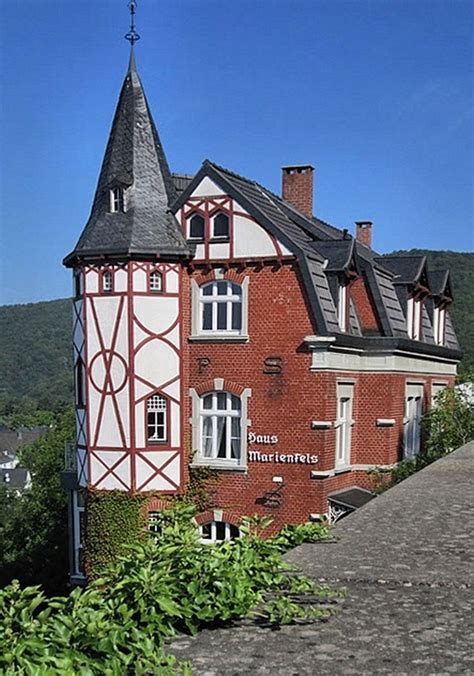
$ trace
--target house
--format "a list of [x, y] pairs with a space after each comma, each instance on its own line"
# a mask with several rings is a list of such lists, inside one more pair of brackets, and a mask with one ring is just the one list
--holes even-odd
[[156, 511], [166, 497], [185, 491], [190, 468], [213, 467], [218, 477], [214, 496], [215, 508], [197, 517], [205, 541], [236, 537], [243, 514], [272, 514], [274, 529], [326, 515], [337, 516], [371, 498], [369, 468], [389, 468], [404, 457], [413, 457], [421, 451], [420, 418], [436, 390], [453, 384], [460, 351], [449, 313], [452, 295], [449, 273], [432, 273], [424, 257], [380, 256], [371, 248], [372, 222], [357, 221], [354, 236], [312, 215], [313, 166], [285, 166], [282, 170], [282, 196], [207, 159], [194, 176], [171, 173], [137, 70], [132, 53], [115, 114], [89, 219], [78, 241], [63, 263], [72, 270], [74, 293], [74, 357], [77, 431], [75, 468], [63, 480], [71, 495], [73, 580], [81, 579], [84, 537], [81, 526], [89, 490], [141, 492], [149, 496], [148, 510]]

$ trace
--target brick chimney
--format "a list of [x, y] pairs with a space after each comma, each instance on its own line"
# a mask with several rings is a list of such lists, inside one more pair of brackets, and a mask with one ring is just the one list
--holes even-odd
[[355, 221], [356, 229], [356, 239], [360, 241], [367, 246], [371, 248], [372, 242], [372, 227], [373, 223], [370, 221]]
[[313, 214], [313, 177], [314, 167], [310, 165], [293, 165], [282, 167], [282, 197], [302, 212], [311, 218]]

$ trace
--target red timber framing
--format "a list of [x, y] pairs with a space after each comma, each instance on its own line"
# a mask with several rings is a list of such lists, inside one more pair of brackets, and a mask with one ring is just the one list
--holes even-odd
[[[229, 219], [229, 238], [222, 241], [229, 244], [229, 253], [225, 260], [232, 261], [241, 259], [235, 257], [235, 237], [234, 218], [239, 216], [248, 220], [260, 227], [259, 223], [249, 214], [241, 209], [230, 197], [223, 195], [202, 197], [190, 197], [181, 210], [181, 224], [185, 238], [189, 239], [189, 221], [193, 214], [200, 214], [204, 219], [204, 238], [200, 240], [191, 240], [204, 247], [204, 255], [195, 261], [201, 263], [218, 263], [220, 259], [211, 255], [210, 247], [221, 242], [222, 240], [212, 238], [212, 218], [219, 212], [226, 214]], [[284, 258], [293, 259], [293, 255], [288, 256], [284, 254], [276, 237], [267, 231], [265, 231], [272, 243], [274, 251], [272, 256], [280, 260]]]
[[[183, 404], [181, 301], [182, 273], [180, 265], [172, 263], [131, 262], [124, 265], [89, 266], [84, 271], [85, 287], [81, 310], [75, 309], [75, 324], [81, 323], [83, 335], [88, 336], [81, 346], [86, 376], [86, 414], [80, 422], [77, 409], [78, 426], [77, 431], [78, 457], [87, 442], [87, 474], [90, 488], [141, 491], [158, 490], [163, 493], [175, 493], [182, 486]], [[159, 443], [148, 442], [146, 427], [146, 400], [154, 394], [162, 395], [167, 401], [167, 440]], [[159, 367], [150, 369], [150, 374], [139, 364], [142, 350], [166, 366], [162, 376]], [[112, 291], [103, 293], [100, 280], [104, 269], [113, 271], [115, 284]], [[159, 272], [163, 279], [162, 289], [158, 292], [151, 289], [149, 281], [151, 272]], [[174, 354], [172, 374], [166, 355]]]

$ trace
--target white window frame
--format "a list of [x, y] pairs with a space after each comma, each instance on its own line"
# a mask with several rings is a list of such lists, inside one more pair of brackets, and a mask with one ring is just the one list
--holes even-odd
[[113, 292], [113, 273], [109, 270], [105, 270], [102, 274], [102, 289], [104, 293], [109, 293]]
[[432, 382], [431, 385], [431, 407], [436, 406], [436, 398], [439, 393], [443, 391], [449, 386], [448, 382]]
[[125, 213], [126, 209], [125, 206], [125, 190], [121, 187], [118, 186], [110, 189], [110, 213]]
[[163, 274], [159, 271], [155, 270], [155, 271], [150, 272], [149, 279], [149, 285], [150, 291], [155, 292], [161, 292], [163, 289]]
[[[187, 231], [188, 239], [192, 241], [201, 242], [205, 241], [206, 233], [206, 219], [204, 215], [198, 212], [194, 211], [186, 218]], [[203, 220], [203, 232], [202, 236], [195, 236], [191, 235], [191, 223], [192, 219], [197, 216]]]
[[[201, 286], [193, 278], [191, 282], [192, 288], [192, 334], [189, 339], [209, 340], [248, 341], [248, 297], [249, 277], [245, 277], [241, 284], [232, 280], [220, 279], [216, 279], [209, 283]], [[207, 329], [202, 329], [203, 321], [203, 304], [211, 304], [213, 316], [212, 326], [217, 327], [217, 303], [223, 303], [228, 302], [227, 313], [227, 326], [231, 325], [231, 304], [234, 302], [240, 302], [241, 306], [241, 326], [239, 330], [230, 328], [220, 329], [215, 328]], [[238, 284], [241, 290], [241, 295], [217, 295], [217, 283], [224, 282]], [[209, 296], [202, 295], [202, 289], [210, 284], [215, 284], [215, 293]]]
[[338, 288], [338, 295], [337, 316], [339, 327], [342, 332], [347, 332], [348, 317], [347, 296], [348, 298], [347, 289], [347, 284], [339, 283]]
[[[251, 395], [251, 389], [245, 389], [240, 396], [240, 416], [234, 415], [230, 409], [223, 414], [221, 410], [212, 408], [208, 409], [203, 409], [204, 397], [215, 394], [222, 393], [228, 395], [239, 396], [223, 390], [223, 379], [218, 378], [214, 379], [214, 389], [199, 396], [195, 389], [189, 389], [192, 403], [192, 416], [191, 420], [192, 430], [192, 439], [194, 455], [192, 464], [210, 466], [220, 469], [247, 469], [247, 435], [250, 422], [247, 417], [248, 405], [248, 399]], [[204, 447], [204, 417], [227, 417], [225, 425], [231, 427], [230, 419], [239, 417], [240, 423], [240, 458], [231, 458], [230, 447], [231, 435], [228, 434], [227, 448], [229, 457], [222, 458], [216, 457], [217, 445], [217, 437], [213, 439], [212, 444], [211, 455], [205, 455]], [[217, 434], [217, 423], [212, 422], [213, 433]]]
[[72, 506], [73, 528], [73, 552], [72, 573], [74, 577], [85, 577], [85, 572], [82, 566], [82, 554], [84, 546], [84, 540], [81, 525], [81, 517], [85, 512], [85, 507], [84, 503], [80, 504], [79, 499], [79, 493], [81, 492], [76, 490], [72, 492]]
[[[237, 537], [240, 537], [240, 529], [236, 526], [227, 522], [220, 520], [213, 520], [199, 526], [200, 540], [201, 544], [214, 544], [221, 543], [227, 541], [231, 541]], [[217, 538], [217, 523], [224, 523], [224, 539]], [[211, 532], [209, 539], [203, 536], [203, 532], [204, 526], [210, 526]], [[234, 538], [231, 534], [231, 528], [237, 529], [238, 533]]]
[[352, 428], [354, 424], [353, 415], [353, 407], [354, 383], [342, 382], [344, 383], [337, 383], [337, 391], [336, 402], [337, 408], [334, 426], [336, 433], [336, 442], [335, 469], [349, 466], [351, 463]]
[[404, 425], [404, 432], [403, 455], [404, 459], [412, 459], [420, 453], [421, 449], [421, 420], [423, 413], [423, 393], [424, 387], [423, 383], [407, 383], [405, 397], [405, 413], [403, 421]]
[[421, 322], [423, 301], [419, 298], [410, 297], [407, 302], [407, 329], [408, 337], [415, 340], [421, 340]]
[[[215, 241], [221, 240], [226, 241], [230, 238], [230, 219], [229, 214], [224, 211], [220, 210], [211, 216], [211, 239]], [[223, 235], [217, 235], [215, 232], [215, 219], [220, 215], [224, 215], [227, 219], [227, 234]]]
[[445, 341], [446, 317], [446, 308], [442, 306], [435, 306], [433, 313], [433, 330], [435, 342], [438, 345], [444, 345]]
[[[148, 443], [158, 443], [167, 441], [168, 429], [168, 400], [160, 394], [154, 394], [146, 399], [146, 437]], [[163, 432], [161, 437], [149, 436], [149, 427], [154, 425], [155, 433], [158, 428], [162, 428]], [[149, 414], [155, 414], [155, 420], [153, 424], [150, 424], [149, 419]], [[163, 414], [163, 422], [158, 422], [158, 418], [159, 414]], [[151, 403], [156, 407], [150, 408]]]

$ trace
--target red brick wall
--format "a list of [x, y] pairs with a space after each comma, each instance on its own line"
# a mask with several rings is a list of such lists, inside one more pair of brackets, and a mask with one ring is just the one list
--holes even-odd
[[[356, 485], [369, 488], [371, 484], [365, 472], [358, 471], [343, 473], [326, 480], [311, 479], [311, 470], [328, 470], [334, 467], [336, 433], [334, 429], [311, 430], [311, 420], [334, 421], [336, 414], [336, 385], [338, 379], [354, 381], [354, 392], [351, 464], [392, 464], [400, 458], [403, 423], [406, 379], [426, 381], [425, 400], [430, 401], [429, 378], [396, 373], [358, 373], [310, 372], [311, 356], [301, 345], [305, 335], [317, 333], [317, 327], [312, 326], [295, 265], [285, 264], [279, 268], [271, 265], [249, 267], [244, 272], [249, 278], [249, 343], [184, 342], [184, 362], [190, 364], [185, 373], [185, 396], [190, 386], [198, 390], [216, 378], [222, 378], [240, 388], [251, 387], [252, 395], [247, 403], [252, 432], [279, 436], [279, 443], [275, 445], [249, 445], [249, 451], [317, 454], [320, 460], [316, 465], [248, 462], [248, 472], [222, 470], [215, 498], [216, 506], [236, 515], [255, 514], [270, 515], [274, 518], [273, 531], [287, 523], [305, 522], [311, 513], [327, 512], [327, 493], [341, 488]], [[280, 508], [270, 509], [255, 501], [278, 486], [271, 481], [275, 475], [284, 478]], [[190, 307], [190, 278], [183, 277], [184, 336], [191, 334]], [[270, 356], [280, 356], [283, 360], [282, 375], [264, 375], [264, 359]], [[191, 416], [191, 402], [188, 397], [184, 418], [186, 445], [190, 449], [191, 437], [188, 421]], [[213, 272], [196, 270], [188, 274], [200, 284], [213, 278]], [[376, 418], [396, 418], [394, 427], [376, 427]], [[224, 275], [230, 279], [241, 279], [244, 271], [232, 267]], [[200, 374], [198, 360], [204, 356], [211, 361]], [[358, 298], [364, 298], [364, 291], [359, 287]]]
[[363, 277], [358, 277], [350, 286], [350, 297], [352, 298], [355, 305], [363, 333], [367, 331], [371, 331], [380, 330], [376, 314]]
[[292, 204], [308, 216], [312, 217], [313, 213], [313, 179], [314, 171], [312, 167], [308, 166], [302, 167], [293, 167], [283, 168], [282, 175], [282, 195], [284, 199]]

